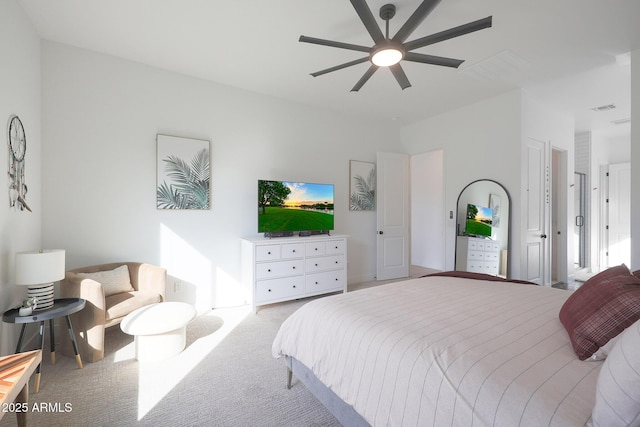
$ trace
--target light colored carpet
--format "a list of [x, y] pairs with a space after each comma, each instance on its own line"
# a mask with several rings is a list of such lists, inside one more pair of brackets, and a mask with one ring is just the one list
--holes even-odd
[[[222, 426], [226, 427], [265, 426], [313, 426], [340, 427], [339, 423], [305, 387], [295, 379], [291, 389], [286, 389], [286, 368], [283, 360], [272, 358], [271, 344], [280, 325], [288, 316], [311, 299], [305, 299], [261, 307], [256, 315], [250, 313], [249, 307], [218, 309], [197, 317], [187, 327], [187, 346], [181, 354], [165, 361], [141, 363], [135, 360], [133, 337], [123, 333], [118, 326], [109, 328], [106, 333], [105, 359], [95, 363], [84, 363], [84, 369], [77, 369], [75, 359], [58, 354], [57, 363], [51, 366], [48, 343], [44, 350], [40, 393], [30, 395], [29, 408], [40, 410], [28, 414], [29, 425], [38, 427], [75, 426]], [[0, 426], [16, 426], [15, 414], [5, 413]], [[380, 281], [350, 285], [350, 291], [388, 283]], [[416, 277], [429, 271], [412, 269], [411, 276]], [[56, 337], [57, 341], [68, 337]]]
[[[250, 314], [247, 307], [217, 310], [196, 318], [187, 326], [187, 347], [183, 353], [167, 361], [138, 363], [134, 357], [133, 338], [116, 327], [108, 329], [106, 357], [97, 363], [85, 363], [84, 369], [78, 369], [74, 359], [60, 355], [55, 366], [50, 364], [48, 347], [44, 353], [40, 393], [30, 395], [30, 409], [35, 404], [43, 412], [31, 412], [28, 417], [30, 426], [255, 426], [340, 426], [338, 422], [311, 394], [304, 385], [295, 381], [291, 390], [286, 389], [286, 368], [283, 361], [271, 357], [271, 344], [279, 326], [286, 317], [308, 300], [302, 300], [268, 306], [259, 310], [257, 315]], [[14, 414], [6, 413], [0, 423], [1, 427], [17, 425]]]

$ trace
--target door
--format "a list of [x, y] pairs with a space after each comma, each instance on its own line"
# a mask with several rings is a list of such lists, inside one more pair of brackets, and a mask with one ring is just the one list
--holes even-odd
[[529, 139], [527, 146], [526, 169], [525, 173], [526, 197], [526, 220], [525, 279], [544, 286], [549, 283], [549, 252], [547, 235], [548, 231], [547, 220], [549, 216], [550, 198], [549, 144], [538, 140]]
[[608, 266], [614, 266], [624, 263], [630, 267], [631, 255], [630, 216], [631, 210], [630, 202], [631, 188], [631, 170], [630, 163], [610, 164], [609, 167], [608, 192], [609, 196], [608, 211], [609, 209], [608, 222]]
[[575, 220], [573, 225], [574, 229], [573, 235], [574, 239], [574, 254], [573, 258], [574, 264], [574, 270], [579, 271], [587, 267], [586, 258], [587, 252], [585, 219], [587, 214], [586, 197], [586, 174], [575, 172], [574, 187], [574, 204]]
[[409, 223], [410, 219], [409, 190], [409, 156], [405, 154], [391, 153], [377, 153], [377, 254], [377, 271], [376, 276], [377, 280], [385, 280], [409, 276]]

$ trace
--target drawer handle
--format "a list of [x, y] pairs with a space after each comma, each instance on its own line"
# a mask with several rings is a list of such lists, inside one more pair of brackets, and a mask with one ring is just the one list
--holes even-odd
[[296, 269], [295, 265], [294, 267], [293, 265], [292, 269]]
[[291, 252], [295, 253], [297, 251], [295, 249]]
[[270, 253], [272, 252], [268, 251], [268, 255], [272, 254]]
[[268, 289], [268, 292], [271, 292], [271, 289]]
[[269, 272], [271, 272], [271, 269], [266, 270]]
[[316, 268], [318, 265], [316, 262], [315, 264]]
[[335, 264], [338, 264], [338, 261], [335, 261]]
[[335, 277], [335, 281], [338, 281], [340, 279], [336, 278]]
[[318, 283], [316, 280], [315, 284], [317, 285]]
[[318, 248], [314, 248], [315, 251], [318, 251]]

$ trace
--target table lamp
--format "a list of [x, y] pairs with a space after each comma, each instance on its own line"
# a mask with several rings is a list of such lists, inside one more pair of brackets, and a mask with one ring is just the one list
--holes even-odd
[[61, 280], [65, 277], [65, 251], [60, 249], [44, 250], [29, 251], [16, 253], [15, 260], [15, 284], [28, 286], [28, 298], [36, 298], [36, 310], [40, 310], [52, 307], [54, 298], [54, 287], [53, 282]]

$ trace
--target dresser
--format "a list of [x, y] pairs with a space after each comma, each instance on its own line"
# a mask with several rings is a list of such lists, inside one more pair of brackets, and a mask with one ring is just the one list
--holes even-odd
[[252, 309], [255, 314], [257, 306], [339, 291], [347, 292], [347, 235], [322, 235], [306, 237], [287, 237], [271, 239], [261, 237], [241, 240], [241, 271], [242, 281], [250, 296]]
[[500, 257], [500, 244], [498, 241], [466, 236], [457, 236], [456, 263], [457, 270], [494, 275], [498, 275], [499, 271]]

